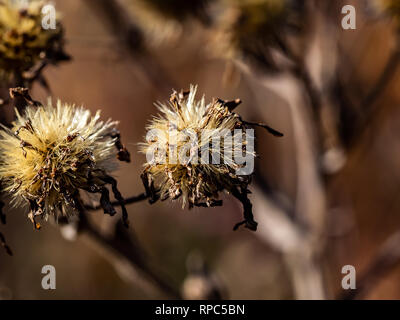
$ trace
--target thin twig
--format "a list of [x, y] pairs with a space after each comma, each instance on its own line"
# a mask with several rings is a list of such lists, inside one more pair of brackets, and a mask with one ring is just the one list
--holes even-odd
[[323, 299], [327, 297], [324, 275], [320, 260], [324, 245], [323, 236], [326, 212], [325, 203], [325, 189], [322, 181], [316, 154], [320, 149], [314, 145], [315, 142], [307, 128], [313, 119], [308, 119], [304, 99], [298, 77], [293, 78], [291, 73], [269, 78], [265, 75], [259, 75], [255, 77], [256, 73], [252, 72], [248, 65], [239, 64], [249, 77], [255, 80], [265, 88], [277, 92], [284, 89], [292, 116], [293, 133], [297, 168], [297, 193], [292, 208], [271, 200], [272, 190], [262, 191], [254, 186], [252, 187], [254, 210], [255, 216], [259, 222], [259, 230], [254, 234], [282, 253], [288, 271], [291, 278], [296, 299]]

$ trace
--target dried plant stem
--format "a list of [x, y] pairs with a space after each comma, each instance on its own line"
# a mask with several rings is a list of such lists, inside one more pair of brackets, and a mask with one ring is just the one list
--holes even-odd
[[[146, 260], [142, 249], [128, 238], [122, 239], [120, 235], [116, 235], [115, 238], [111, 238], [104, 235], [89, 221], [86, 210], [82, 204], [79, 204], [80, 210], [80, 218], [79, 231], [82, 233], [87, 234], [92, 241], [99, 246], [104, 257], [106, 258], [124, 274], [126, 278], [136, 282], [144, 281], [145, 279], [146, 284], [157, 288], [167, 296], [171, 298], [177, 299], [181, 298], [179, 292], [162, 277], [160, 276], [160, 272], [152, 269]], [[142, 277], [140, 277], [135, 273], [139, 273]]]
[[378, 252], [364, 272], [361, 276], [357, 278], [356, 290], [350, 290], [340, 297], [341, 299], [348, 300], [365, 298], [374, 287], [395, 268], [400, 265], [400, 231], [397, 231], [390, 236], [383, 244], [378, 251]]
[[[130, 197], [123, 200], [122, 203], [126, 205], [135, 203], [143, 201], [149, 199], [149, 197], [145, 192], [140, 194], [139, 195]], [[101, 205], [93, 206], [85, 205], [85, 209], [88, 211], [92, 211], [102, 209]], [[115, 201], [110, 203], [113, 206], [121, 206], [121, 201]]]
[[256, 75], [247, 65], [238, 64], [248, 77], [249, 81], [253, 81], [267, 89], [278, 93], [284, 88], [285, 96], [292, 115], [292, 120], [297, 170], [297, 194], [288, 207], [275, 200], [275, 192], [269, 188], [262, 190], [258, 187], [252, 188], [252, 198], [255, 216], [259, 222], [259, 229], [255, 235], [283, 254], [285, 264], [293, 285], [295, 299], [325, 299], [327, 295], [325, 279], [321, 262], [321, 255], [324, 245], [323, 236], [325, 225], [326, 210], [325, 205], [325, 192], [318, 161], [319, 148], [310, 131], [315, 123], [315, 119], [307, 110], [307, 102], [302, 92], [302, 85], [297, 75], [295, 78], [291, 72], [270, 78], [266, 75]]

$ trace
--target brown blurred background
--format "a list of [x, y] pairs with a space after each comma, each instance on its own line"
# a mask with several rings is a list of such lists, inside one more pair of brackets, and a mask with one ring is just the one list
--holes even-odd
[[[153, 102], [167, 100], [172, 89], [188, 88], [189, 84], [199, 84], [199, 94], [204, 93], [209, 101], [213, 96], [228, 99], [240, 98], [244, 101], [237, 111], [246, 119], [265, 121], [286, 134], [284, 138], [276, 139], [257, 129], [257, 143], [259, 156], [257, 163], [259, 174], [275, 188], [294, 198], [297, 191], [295, 185], [297, 170], [294, 161], [296, 146], [290, 110], [285, 99], [291, 92], [283, 90], [280, 95], [255, 84], [255, 79], [235, 74], [236, 80], [227, 83], [223, 81], [227, 66], [223, 59], [210, 57], [206, 49], [207, 41], [205, 28], [198, 23], [185, 23], [186, 35], [176, 41], [151, 48], [151, 57], [164, 71], [159, 80], [169, 79], [162, 86], [146, 73], [146, 66], [126, 52], [94, 11], [84, 0], [67, 1], [55, 1], [57, 10], [62, 14], [67, 40], [66, 51], [74, 58], [71, 62], [47, 69], [45, 75], [51, 87], [53, 97], [87, 107], [93, 111], [101, 108], [103, 117], [119, 120], [123, 141], [131, 152], [133, 160], [130, 164], [121, 164], [117, 176], [122, 194], [126, 197], [143, 192], [140, 175], [145, 157], [138, 153], [138, 144], [145, 134], [145, 125], [157, 111]], [[325, 181], [327, 210], [323, 237], [326, 244], [320, 256], [327, 298], [337, 298], [343, 294], [341, 269], [343, 265], [354, 265], [358, 275], [362, 275], [376, 255], [383, 242], [400, 227], [399, 203], [400, 181], [400, 132], [398, 128], [400, 96], [396, 76], [378, 100], [380, 112], [372, 119], [371, 129], [361, 136], [348, 154], [343, 168]], [[222, 208], [182, 210], [179, 204], [142, 202], [128, 206], [131, 225], [154, 265], [169, 277], [178, 289], [187, 275], [186, 265], [188, 256], [195, 251], [201, 253], [210, 270], [219, 280], [225, 289], [224, 297], [231, 299], [294, 299], [296, 295], [284, 255], [268, 243], [265, 238], [245, 229], [233, 232], [232, 226], [241, 219], [241, 204], [225, 195]], [[156, 289], [149, 291], [138, 283], [128, 281], [116, 271], [108, 259], [83, 236], [74, 241], [65, 241], [57, 227], [49, 223], [38, 232], [34, 231], [24, 212], [7, 207], [8, 223], [2, 230], [14, 252], [14, 257], [10, 257], [0, 250], [0, 298], [27, 299], [144, 299], [165, 297]], [[349, 89], [349, 98], [356, 105], [378, 79], [395, 43], [392, 23], [385, 19], [375, 21], [367, 20], [360, 9], [357, 18], [357, 30], [344, 31], [339, 27], [337, 37], [341, 50], [336, 71]], [[372, 299], [400, 299], [400, 266], [386, 273], [365, 298]], [[41, 268], [45, 265], [55, 265], [57, 273], [57, 290], [44, 291], [41, 287]], [[91, 213], [105, 233], [118, 217], [111, 218], [99, 211]], [[48, 94], [38, 85], [34, 85], [33, 96], [40, 101], [46, 99]], [[341, 21], [340, 8], [342, 1], [336, 1], [337, 7], [331, 18], [339, 26]], [[330, 63], [330, 50], [321, 54], [322, 63]], [[256, 220], [264, 208], [254, 210]]]

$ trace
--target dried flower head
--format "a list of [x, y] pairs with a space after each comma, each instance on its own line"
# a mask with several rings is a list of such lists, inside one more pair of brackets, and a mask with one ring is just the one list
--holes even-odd
[[[233, 101], [226, 101], [219, 99], [214, 99], [206, 105], [204, 96], [199, 101], [195, 101], [196, 87], [191, 86], [189, 92], [172, 93], [169, 104], [157, 104], [162, 114], [154, 118], [148, 127], [147, 142], [142, 145], [141, 151], [147, 155], [147, 161], [142, 177], [147, 193], [150, 197], [152, 202], [169, 199], [174, 200], [181, 198], [184, 207], [187, 202], [190, 208], [195, 206], [204, 207], [221, 206], [222, 202], [219, 198], [219, 193], [225, 191], [237, 198], [243, 203], [245, 220], [237, 226], [245, 223], [248, 228], [256, 230], [258, 224], [254, 221], [251, 209], [251, 204], [247, 197], [252, 170], [247, 170], [247, 160], [254, 161], [254, 135], [252, 130], [247, 130], [251, 124], [232, 111], [242, 102], [238, 99]], [[261, 125], [277, 136], [283, 135], [265, 125]], [[247, 159], [245, 163], [236, 161], [239, 155]]]
[[[105, 212], [111, 215], [117, 213], [110, 202], [109, 195], [106, 185], [110, 184], [117, 200], [123, 205], [123, 199], [117, 189], [116, 180], [109, 175], [117, 166], [116, 159], [124, 150], [120, 149], [119, 135], [115, 128], [117, 123], [109, 120], [105, 122], [101, 121], [99, 110], [93, 117], [90, 111], [67, 104], [58, 101], [55, 107], [50, 100], [46, 106], [32, 100], [24, 89], [18, 88], [13, 90], [13, 95], [23, 95], [30, 104], [25, 110], [23, 116], [17, 112], [17, 118], [11, 129], [4, 127], [0, 132], [0, 178], [4, 192], [9, 193], [15, 205], [29, 203], [31, 210], [29, 217], [37, 228], [41, 226], [35, 222], [36, 217], [46, 218], [51, 214], [57, 219], [61, 217], [67, 217], [79, 210], [79, 190], [101, 194], [100, 202]], [[122, 205], [125, 222], [127, 217], [125, 207]], [[130, 160], [125, 149], [125, 161]]]
[[42, 8], [47, 4], [43, 1], [37, 0], [24, 1], [0, 0], [0, 78], [13, 81], [20, 84], [26, 84], [40, 72], [45, 64], [56, 63], [69, 58], [63, 51], [63, 30], [61, 24], [57, 21], [55, 29], [51, 29], [45, 30], [42, 26]]
[[238, 57], [247, 58], [265, 67], [274, 69], [275, 65], [271, 50], [272, 48], [277, 50], [286, 51], [286, 38], [288, 34], [300, 31], [302, 27], [301, 18], [304, 8], [304, 2], [299, 0], [223, 0], [223, 13], [217, 24], [217, 31], [215, 34], [215, 40], [217, 51], [225, 57], [230, 59]]

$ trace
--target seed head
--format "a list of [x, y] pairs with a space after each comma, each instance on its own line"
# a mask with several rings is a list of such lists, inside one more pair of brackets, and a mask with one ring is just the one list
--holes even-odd
[[63, 43], [63, 30], [58, 20], [56, 24], [56, 29], [51, 29], [45, 30], [42, 26], [42, 8], [47, 4], [43, 1], [37, 0], [23, 1], [1, 0], [0, 3], [0, 78], [9, 80], [22, 75], [28, 77], [33, 75], [23, 75], [24, 72], [28, 72], [40, 63], [54, 63], [68, 58], [62, 49]]
[[105, 122], [101, 121], [99, 110], [93, 117], [90, 111], [57, 101], [56, 107], [49, 101], [46, 106], [38, 105], [27, 106], [22, 116], [17, 111], [17, 118], [11, 130], [5, 127], [0, 131], [0, 179], [4, 191], [10, 194], [16, 206], [28, 202], [31, 209], [29, 216], [36, 226], [35, 218], [38, 216], [46, 218], [51, 214], [56, 218], [69, 215], [76, 212], [79, 198], [78, 190], [101, 194], [101, 203], [105, 212], [113, 215], [115, 211], [109, 200], [108, 191], [105, 185], [111, 184], [117, 200], [123, 199], [116, 188], [116, 181], [108, 174], [117, 168], [117, 160], [118, 148], [116, 148], [117, 136], [115, 127], [117, 123], [110, 120]]
[[[255, 150], [251, 147], [254, 143], [254, 135], [247, 136], [248, 124], [232, 111], [242, 102], [238, 99], [233, 101], [226, 101], [219, 99], [213, 99], [210, 103], [206, 104], [204, 96], [199, 100], [195, 99], [197, 87], [191, 86], [190, 92], [173, 92], [169, 104], [157, 104], [161, 114], [153, 119], [148, 127], [147, 142], [142, 144], [141, 151], [147, 155], [147, 162], [142, 177], [146, 190], [152, 201], [171, 199], [172, 200], [182, 199], [182, 205], [189, 204], [189, 209], [194, 206], [209, 207], [223, 205], [218, 195], [223, 191], [227, 191], [240, 200], [245, 207], [246, 226], [255, 231], [257, 223], [252, 219], [251, 205], [247, 198], [247, 188], [251, 180], [251, 172], [241, 173], [244, 163], [238, 164], [232, 156], [239, 154], [251, 160], [255, 157]], [[220, 137], [219, 143], [215, 144], [215, 137]], [[231, 137], [232, 144], [224, 144]], [[204, 157], [204, 149], [209, 151]]]

